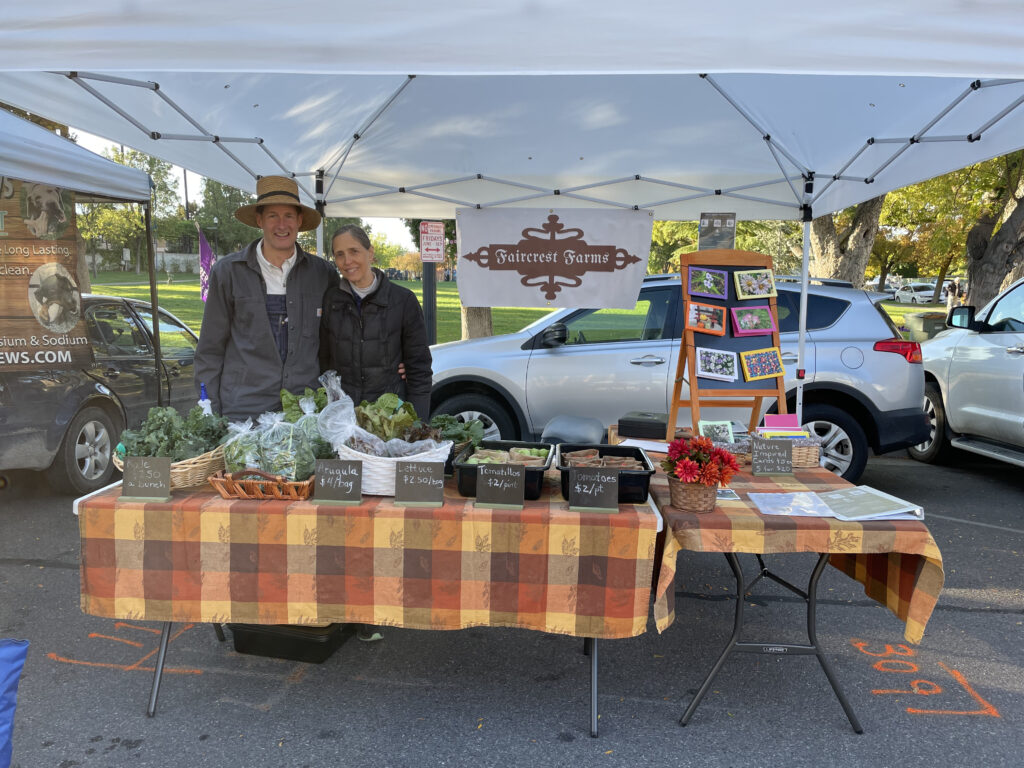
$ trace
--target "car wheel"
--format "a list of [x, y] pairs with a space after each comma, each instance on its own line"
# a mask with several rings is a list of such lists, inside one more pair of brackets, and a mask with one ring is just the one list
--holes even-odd
[[911, 458], [926, 463], [940, 463], [948, 456], [952, 448], [946, 433], [946, 419], [940, 388], [934, 383], [930, 382], [926, 384], [924, 399], [924, 409], [928, 419], [930, 430], [929, 438], [925, 441], [907, 449]]
[[811, 435], [821, 439], [821, 466], [855, 484], [862, 474], [866, 465], [869, 448], [864, 430], [848, 413], [834, 406], [823, 404], [810, 404], [803, 409], [803, 427], [809, 431]]
[[109, 415], [99, 407], [87, 407], [79, 411], [71, 422], [49, 471], [51, 484], [60, 490], [80, 496], [89, 493], [110, 483], [115, 468], [112, 462], [116, 442], [114, 425]]
[[505, 439], [510, 440], [518, 438], [518, 431], [505, 409], [495, 400], [489, 396], [469, 393], [451, 397], [441, 402], [436, 408], [432, 409], [432, 414], [452, 414], [464, 423], [478, 418], [484, 425], [484, 439], [491, 440]]

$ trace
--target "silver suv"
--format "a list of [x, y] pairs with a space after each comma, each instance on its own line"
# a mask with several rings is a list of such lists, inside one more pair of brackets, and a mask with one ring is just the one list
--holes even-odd
[[1020, 279], [977, 313], [973, 306], [953, 307], [947, 321], [948, 329], [922, 344], [926, 380], [925, 405], [931, 428], [929, 438], [908, 450], [912, 457], [923, 462], [937, 462], [952, 456], [951, 446], [1024, 467], [1024, 283]]
[[[608, 426], [630, 411], [668, 412], [683, 325], [681, 286], [679, 276], [650, 276], [645, 281], [634, 309], [565, 309], [554, 311], [516, 333], [432, 346], [434, 375], [431, 412], [482, 418], [492, 437], [536, 439], [554, 415], [595, 417]], [[928, 426], [922, 406], [924, 385], [919, 343], [903, 340], [879, 303], [887, 296], [848, 288], [814, 284], [809, 292], [803, 422], [823, 440], [823, 465], [852, 482], [861, 476], [871, 447], [877, 454], [904, 448], [926, 439]], [[794, 410], [799, 286], [779, 282], [777, 303], [789, 411]], [[736, 409], [701, 409], [709, 417], [747, 421]], [[685, 411], [679, 423], [690, 423]]]

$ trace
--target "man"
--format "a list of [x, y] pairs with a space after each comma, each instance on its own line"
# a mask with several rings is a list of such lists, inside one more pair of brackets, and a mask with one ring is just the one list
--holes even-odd
[[234, 421], [281, 409], [280, 390], [285, 389], [297, 394], [307, 387], [317, 388], [319, 372], [318, 354], [321, 309], [324, 292], [339, 279], [331, 263], [306, 253], [295, 244], [299, 232], [315, 229], [321, 218], [317, 211], [300, 203], [297, 184], [290, 177], [270, 176], [258, 179], [256, 202], [239, 208], [234, 216], [244, 223], [262, 230], [263, 236], [240, 251], [218, 260], [211, 271], [208, 296], [195, 358], [194, 379], [197, 392], [204, 383], [214, 411]]

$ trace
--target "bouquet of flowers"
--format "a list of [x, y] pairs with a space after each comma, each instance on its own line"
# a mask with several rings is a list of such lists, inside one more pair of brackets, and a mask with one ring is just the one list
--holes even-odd
[[739, 469], [736, 459], [732, 453], [714, 446], [711, 440], [705, 437], [695, 437], [691, 439], [678, 439], [669, 444], [667, 457], [660, 466], [672, 477], [683, 483], [695, 483], [714, 487], [720, 485], [725, 488]]

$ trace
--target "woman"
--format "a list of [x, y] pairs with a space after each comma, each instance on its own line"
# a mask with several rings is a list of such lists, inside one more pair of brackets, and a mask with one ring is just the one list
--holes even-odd
[[[342, 279], [340, 286], [331, 288], [325, 293], [321, 325], [320, 358], [321, 370], [336, 369], [346, 392], [357, 406], [362, 400], [372, 401], [385, 393], [394, 393], [413, 404], [418, 417], [425, 421], [429, 418], [432, 369], [422, 310], [414, 294], [404, 287], [391, 283], [382, 271], [372, 266], [373, 247], [365, 231], [356, 225], [346, 225], [335, 232], [331, 241], [331, 251]], [[404, 364], [404, 380], [399, 371], [400, 364]]]

